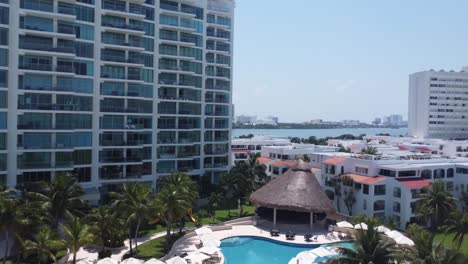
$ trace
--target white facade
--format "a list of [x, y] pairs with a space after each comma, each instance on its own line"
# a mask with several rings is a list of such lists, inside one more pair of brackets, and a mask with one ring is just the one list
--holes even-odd
[[[468, 159], [464, 158], [452, 159], [442, 159], [438, 158], [421, 160], [396, 160], [364, 159], [360, 156], [354, 156], [349, 158], [337, 157], [324, 160], [321, 167], [322, 183], [329, 197], [333, 197], [334, 204], [338, 211], [348, 216], [349, 212], [345, 202], [346, 193], [352, 191], [356, 200], [351, 208], [352, 216], [360, 213], [371, 216], [385, 218], [394, 217], [401, 229], [405, 229], [408, 223], [421, 221], [417, 213], [417, 206], [419, 195], [423, 189], [436, 181], [442, 181], [448, 190], [453, 193], [456, 198], [460, 198], [463, 191], [468, 192]], [[334, 186], [333, 179], [347, 175], [354, 180], [353, 186], [341, 186], [341, 195], [336, 195], [337, 190]], [[464, 206], [460, 202], [458, 206]]]
[[236, 123], [241, 124], [255, 124], [257, 121], [257, 116], [256, 116], [241, 115], [236, 117]]
[[441, 138], [445, 139], [462, 138], [468, 138], [468, 116], [464, 114], [468, 108], [466, 92], [468, 88], [468, 71], [455, 72], [435, 71], [431, 70], [412, 74], [409, 78], [409, 104], [408, 127], [410, 135], [419, 138]]
[[[234, 4], [232, 0], [85, 0], [81, 1], [31, 0], [1, 0], [0, 8], [0, 181], [12, 188], [43, 180], [49, 180], [61, 173], [74, 174], [89, 194], [104, 193], [127, 181], [141, 181], [155, 187], [158, 177], [168, 175], [175, 171], [182, 171], [196, 178], [202, 175], [209, 175], [213, 179], [230, 168], [230, 153], [232, 94], [232, 69]], [[8, 97], [8, 105], [1, 102]], [[5, 53], [9, 57], [5, 64]]]
[[236, 164], [236, 162], [248, 160], [250, 154], [254, 154], [261, 153], [262, 147], [269, 146], [287, 146], [292, 145], [289, 139], [274, 138], [270, 137], [262, 136], [254, 136], [256, 137], [243, 139], [241, 138], [236, 138], [231, 141], [232, 148], [231, 151], [232, 159], [231, 157], [232, 165]]

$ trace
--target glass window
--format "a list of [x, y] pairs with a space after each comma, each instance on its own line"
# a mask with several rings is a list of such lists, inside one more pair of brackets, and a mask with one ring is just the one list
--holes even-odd
[[0, 112], [0, 129], [7, 129], [7, 113], [5, 112]]
[[0, 6], [0, 24], [9, 24], [9, 8], [7, 7]]
[[0, 70], [0, 87], [8, 87], [8, 75], [6, 70]]
[[25, 113], [23, 114], [18, 116], [18, 129], [51, 129], [52, 127], [52, 116], [51, 114], [41, 113]]
[[0, 150], [6, 150], [7, 144], [7, 134], [5, 133], [0, 133]]
[[454, 169], [453, 168], [449, 168], [447, 171], [447, 178], [453, 178], [454, 176]]
[[369, 194], [369, 185], [363, 184], [363, 193], [365, 194]]
[[75, 12], [77, 20], [79, 20], [89, 22], [94, 22], [94, 9], [92, 8], [79, 5], [75, 5]]
[[178, 17], [177, 16], [161, 15], [160, 18], [160, 24], [173, 26], [177, 26], [179, 25], [178, 21]]
[[6, 28], [0, 28], [0, 45], [8, 45], [8, 29]]
[[7, 155], [5, 154], [0, 154], [0, 171], [6, 171], [7, 169]]
[[35, 10], [47, 12], [53, 12], [53, 0], [21, 0], [20, 5], [21, 8]]
[[75, 23], [75, 25], [74, 23], [75, 29], [76, 37], [80, 39], [89, 40], [94, 40], [94, 27], [90, 25], [87, 25]]
[[41, 31], [53, 32], [53, 21], [54, 20], [45, 18], [30, 16], [22, 16], [20, 19], [20, 27], [24, 29], [36, 30]]
[[1, 49], [0, 47], [0, 66], [8, 66], [8, 50], [6, 49]]

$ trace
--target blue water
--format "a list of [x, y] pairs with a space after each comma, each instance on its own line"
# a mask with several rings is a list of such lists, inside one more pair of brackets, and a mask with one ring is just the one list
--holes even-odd
[[283, 137], [285, 138], [290, 137], [298, 137], [307, 138], [311, 136], [315, 136], [318, 138], [324, 138], [328, 136], [332, 137], [337, 136], [344, 134], [352, 134], [356, 136], [362, 134], [371, 135], [375, 135], [381, 133], [387, 133], [394, 136], [405, 135], [407, 134], [407, 128], [395, 128], [397, 129], [389, 128], [349, 128], [343, 129], [338, 129], [233, 129], [233, 136], [237, 137], [241, 135], [245, 135], [250, 134], [266, 136]]
[[[221, 250], [225, 257], [225, 264], [286, 264], [299, 253], [303, 251], [311, 250], [321, 245], [311, 245], [306, 246], [296, 245], [274, 241], [263, 238], [243, 236], [244, 237], [232, 237], [222, 240], [221, 246]], [[338, 243], [345, 247], [352, 247], [352, 243]], [[326, 261], [326, 258], [320, 259], [320, 258], [315, 261]]]

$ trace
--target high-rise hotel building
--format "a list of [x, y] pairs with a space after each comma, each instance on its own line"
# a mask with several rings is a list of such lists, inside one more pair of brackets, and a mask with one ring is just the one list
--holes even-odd
[[74, 175], [85, 189], [90, 200], [97, 200], [99, 195], [115, 189], [124, 182], [133, 181], [146, 182], [155, 188], [158, 178], [180, 170], [196, 179], [204, 174], [216, 182], [217, 177], [229, 169], [232, 91], [233, 14], [234, 0], [0, 0], [0, 182], [11, 188], [19, 188], [38, 181], [47, 181], [60, 174]]
[[421, 138], [461, 139], [468, 139], [468, 68], [466, 67], [459, 72], [451, 71], [436, 71], [432, 70], [415, 73], [410, 75], [409, 82], [408, 130], [410, 135]]

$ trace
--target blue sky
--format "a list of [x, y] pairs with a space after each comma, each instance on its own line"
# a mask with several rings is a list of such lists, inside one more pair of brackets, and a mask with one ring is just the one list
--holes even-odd
[[235, 21], [234, 60], [234, 93], [235, 114], [274, 115], [279, 117], [281, 121], [303, 121], [319, 118], [330, 120], [355, 119], [369, 121], [376, 117], [396, 113], [403, 114], [406, 120], [407, 112], [408, 75], [415, 72], [432, 69], [459, 70], [468, 63], [468, 1], [460, 0], [388, 0], [328, 0], [324, 1], [306, 0], [237, 0]]

